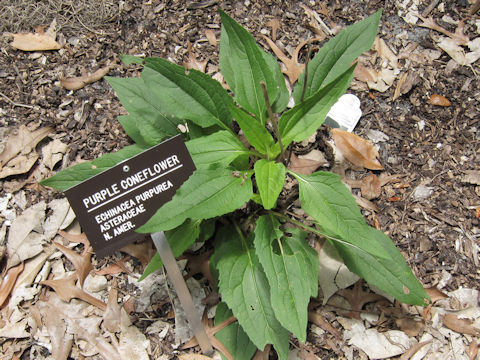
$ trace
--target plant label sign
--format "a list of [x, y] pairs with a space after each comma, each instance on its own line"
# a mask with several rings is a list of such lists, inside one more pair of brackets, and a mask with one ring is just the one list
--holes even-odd
[[110, 254], [126, 245], [144, 237], [145, 235], [134, 231], [149, 220], [159, 208], [173, 197], [179, 187], [192, 175], [196, 168], [190, 155], [179, 134], [129, 159], [125, 160], [113, 167], [69, 189], [65, 193], [70, 203], [98, 257], [103, 257]]

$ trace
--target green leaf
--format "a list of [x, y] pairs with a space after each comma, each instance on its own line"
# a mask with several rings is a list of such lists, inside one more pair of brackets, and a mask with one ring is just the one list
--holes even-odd
[[[195, 241], [199, 237], [201, 220], [192, 221], [188, 218], [185, 222], [176, 228], [165, 232], [165, 235], [175, 257], [182, 255]], [[150, 261], [139, 280], [140, 282], [149, 275], [162, 267], [163, 263], [158, 253], [158, 251]]]
[[128, 55], [124, 54], [120, 54], [119, 56], [122, 62], [127, 65], [133, 64], [137, 64], [142, 65], [144, 61], [144, 59], [140, 57], [136, 56]]
[[[250, 360], [258, 348], [251, 342], [249, 338], [238, 323], [238, 321], [229, 325], [216, 333], [215, 335], [228, 350], [235, 360]], [[224, 302], [220, 302], [216, 307], [215, 318], [215, 326], [219, 325], [233, 315], [232, 311], [228, 307]], [[222, 354], [222, 359], [227, 359], [223, 356]]]
[[[129, 135], [133, 133], [138, 134], [143, 138], [143, 141], [151, 146], [157, 144], [166, 138], [171, 137], [179, 133], [177, 126], [185, 121], [183, 121], [165, 113], [165, 109], [161, 105], [155, 96], [145, 83], [142, 78], [124, 78], [106, 77], [107, 81], [115, 91], [122, 104], [129, 113], [129, 126], [125, 130]], [[154, 72], [150, 69], [145, 68], [142, 73], [142, 76], [148, 76]], [[133, 131], [130, 129], [136, 125], [138, 131]]]
[[[270, 154], [272, 148], [275, 143], [273, 138], [266, 128], [254, 118], [241, 109], [237, 108], [234, 104], [229, 108], [232, 114], [242, 130], [245, 136], [251, 145], [258, 151], [263, 154]], [[276, 155], [272, 153], [273, 157]]]
[[48, 186], [62, 191], [70, 188], [104, 171], [112, 167], [122, 161], [130, 158], [147, 149], [138, 145], [130, 145], [114, 153], [109, 153], [91, 161], [78, 164], [61, 171], [53, 176], [40, 182], [41, 186]]
[[284, 328], [292, 332], [301, 342], [305, 342], [308, 319], [308, 305], [311, 297], [316, 297], [318, 290], [318, 255], [305, 241], [306, 233], [297, 229], [287, 229], [293, 235], [287, 238], [280, 229], [280, 224], [272, 215], [268, 214], [260, 217], [257, 222], [254, 241], [255, 251], [266, 274], [270, 287], [270, 299], [276, 317]]
[[125, 132], [134, 142], [136, 144], [143, 147], [148, 147], [153, 145], [145, 140], [144, 136], [140, 132], [138, 119], [136, 117], [129, 115], [125, 115], [121, 116], [118, 116], [117, 119], [122, 126]]
[[217, 266], [219, 273], [219, 287], [222, 298], [233, 312], [239, 323], [257, 348], [262, 349], [268, 344], [273, 344], [278, 354], [280, 359], [288, 359], [289, 335], [287, 330], [283, 328], [276, 318], [270, 303], [270, 291], [268, 282], [256, 255], [249, 244], [231, 227], [225, 227], [218, 235], [216, 250]]
[[386, 250], [378, 246], [377, 240], [372, 237], [368, 227], [353, 197], [350, 192], [342, 182], [340, 176], [327, 172], [317, 172], [311, 175], [302, 175], [292, 172], [299, 184], [300, 199], [302, 207], [316, 222], [328, 236], [339, 237], [346, 242], [377, 257], [380, 257], [384, 259], [391, 260], [390, 255]]
[[277, 60], [274, 56], [267, 52], [262, 51], [262, 55], [263, 55], [267, 65], [272, 71], [274, 78], [279, 90], [279, 93], [277, 99], [270, 99], [273, 112], [276, 113], [280, 113], [284, 111], [287, 106], [290, 98], [290, 94], [286, 86], [285, 78], [281, 70]]
[[266, 121], [266, 105], [262, 89], [260, 83], [265, 83], [270, 102], [273, 103], [278, 97], [280, 84], [276, 84], [276, 79], [269, 66], [271, 62], [267, 63], [266, 58], [263, 54], [264, 52], [256, 43], [252, 35], [242, 27], [224, 12], [219, 10], [222, 22], [220, 45], [220, 68], [225, 80], [233, 92], [238, 103], [244, 108], [255, 115], [263, 125]]
[[215, 125], [220, 129], [231, 131], [232, 118], [228, 108], [229, 103], [233, 102], [232, 98], [221, 85], [220, 83], [209, 76], [199, 71], [192, 69], [188, 70], [182, 67], [160, 58], [146, 58], [146, 67], [155, 70], [146, 74], [142, 71], [142, 77], [152, 93], [155, 97], [160, 107], [167, 113], [172, 114], [181, 119], [187, 119], [202, 127], [207, 127]]
[[[325, 44], [308, 64], [308, 76], [305, 94], [305, 98], [309, 97], [320, 89], [325, 84], [329, 83], [347, 70], [355, 59], [364, 52], [370, 49], [377, 34], [378, 30], [378, 26], [382, 11], [380, 10], [371, 16], [346, 28]], [[294, 89], [293, 96], [296, 104], [299, 104], [304, 85], [305, 72], [299, 77], [299, 81]]]
[[225, 214], [233, 211], [240, 207], [252, 197], [252, 183], [250, 177], [252, 172], [247, 172], [241, 175], [237, 175], [232, 170], [223, 168], [213, 168], [211, 169], [198, 169], [179, 189], [172, 199], [161, 207], [146, 224], [140, 227], [137, 231], [141, 233], [149, 233], [173, 229], [182, 223], [185, 219], [189, 218], [193, 220], [202, 219], [207, 219]]
[[301, 141], [312, 135], [320, 126], [324, 122], [325, 116], [338, 99], [347, 89], [353, 77], [353, 73], [354, 65], [328, 84], [282, 115], [279, 120], [279, 129], [282, 139], [284, 147], [287, 147], [291, 141]]
[[380, 231], [370, 227], [368, 228], [369, 234], [376, 242], [378, 247], [382, 248], [390, 254], [390, 259], [379, 258], [359, 250], [337, 242], [333, 242], [344, 262], [350, 270], [364, 279], [369, 283], [377, 287], [401, 302], [413, 305], [426, 306], [431, 301], [424, 288], [419, 282], [408, 266], [403, 257], [390, 238]]
[[264, 159], [256, 161], [254, 166], [256, 182], [262, 200], [263, 206], [266, 210], [273, 208], [282, 189], [285, 181], [285, 174], [286, 170], [284, 165], [281, 163], [277, 163], [273, 161], [268, 161]]
[[222, 130], [210, 135], [185, 142], [189, 152], [192, 157], [197, 168], [204, 168], [209, 167], [213, 164], [219, 164], [224, 167], [228, 165], [238, 157], [242, 155], [249, 155], [249, 152], [238, 138], [228, 131]]

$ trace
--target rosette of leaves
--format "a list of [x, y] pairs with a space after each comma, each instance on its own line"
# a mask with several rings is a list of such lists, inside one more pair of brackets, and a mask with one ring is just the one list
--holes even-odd
[[[215, 252], [211, 260], [211, 266], [218, 279], [218, 289], [223, 302], [217, 309], [219, 319], [227, 318], [232, 313], [239, 321], [221, 331], [218, 335], [236, 359], [249, 359], [256, 348], [261, 349], [272, 343], [280, 359], [287, 359], [291, 332], [303, 343], [306, 338], [309, 299], [318, 295], [318, 256], [306, 241], [307, 234], [312, 233], [330, 240], [349, 269], [373, 285], [402, 302], [418, 305], [426, 305], [428, 296], [391, 240], [383, 233], [369, 226], [363, 218], [351, 194], [336, 174], [320, 171], [306, 176], [290, 171], [285, 166], [287, 150], [292, 143], [307, 139], [321, 126], [329, 109], [347, 89], [353, 77], [354, 60], [371, 46], [377, 33], [381, 11], [345, 29], [329, 41], [315, 54], [293, 90], [294, 106], [287, 110], [290, 95], [276, 59], [260, 48], [249, 33], [224, 12], [220, 11], [222, 23], [220, 47], [220, 69], [231, 91], [225, 90], [220, 83], [202, 72], [186, 69], [161, 58], [148, 58], [140, 62], [145, 65], [140, 78], [107, 78], [130, 115], [120, 117], [119, 121], [136, 144], [119, 151], [67, 169], [44, 181], [43, 185], [66, 189], [179, 132], [178, 125], [188, 125], [186, 144], [198, 170], [182, 185], [171, 201], [162, 206], [148, 222], [137, 230], [143, 233], [164, 231], [175, 255], [179, 256], [196, 241], [214, 237]], [[287, 176], [297, 180], [301, 207], [314, 220], [307, 224], [290, 217], [283, 207], [276, 206]], [[147, 268], [143, 277], [162, 266], [158, 253]], [[237, 123], [249, 144], [243, 143], [232, 126]], [[219, 227], [214, 220], [223, 218]]]

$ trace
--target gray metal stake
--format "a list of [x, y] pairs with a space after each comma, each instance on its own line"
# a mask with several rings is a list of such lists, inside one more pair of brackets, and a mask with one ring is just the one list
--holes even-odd
[[163, 232], [157, 232], [151, 234], [152, 239], [164, 265], [176, 291], [191, 328], [199, 344], [202, 351], [205, 355], [211, 355], [213, 352], [212, 346], [201, 321], [201, 318], [198, 313], [193, 304], [192, 298], [185, 281], [181, 273], [168, 242]]

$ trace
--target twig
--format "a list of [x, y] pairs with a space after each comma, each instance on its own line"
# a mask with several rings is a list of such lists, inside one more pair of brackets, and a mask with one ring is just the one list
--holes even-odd
[[0, 91], [0, 96], [1, 96], [15, 107], [15, 106], [28, 108], [33, 109], [34, 107], [34, 106], [18, 103], [15, 102], [8, 97], [4, 94], [1, 92]]
[[433, 0], [427, 8], [422, 12], [422, 16], [425, 17], [427, 17], [433, 9], [437, 6], [440, 1], [441, 0]]
[[271, 121], [275, 135], [278, 141], [280, 147], [281, 153], [280, 155], [282, 160], [281, 159], [282, 163], [284, 159], [284, 149], [283, 145], [278, 126], [278, 122], [277, 119], [274, 114], [270, 103], [266, 86], [264, 82], [260, 82], [260, 83], [264, 97], [267, 109], [269, 120]]
[[470, 15], [474, 15], [480, 8], [480, 0], [477, 0], [476, 3], [471, 5], [471, 8], [469, 12]]

